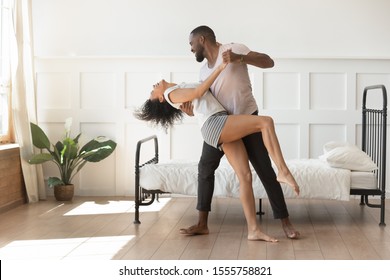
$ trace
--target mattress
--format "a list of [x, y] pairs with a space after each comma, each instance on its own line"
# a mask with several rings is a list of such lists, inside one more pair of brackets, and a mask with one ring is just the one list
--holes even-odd
[[[294, 193], [292, 188], [282, 183], [283, 192], [286, 198], [334, 199], [337, 200], [349, 200], [351, 183], [351, 171], [346, 169], [334, 168], [330, 167], [326, 162], [319, 159], [300, 159], [296, 160], [290, 160], [286, 162], [300, 187], [300, 195], [298, 196]], [[145, 165], [140, 171], [140, 186], [145, 189], [152, 190], [160, 190], [166, 192], [193, 196], [197, 196], [197, 162], [181, 161], [169, 161], [169, 162]], [[232, 168], [225, 158], [223, 158], [220, 165], [215, 174], [215, 183], [214, 196], [225, 197], [239, 197], [239, 185], [238, 180]], [[259, 178], [252, 167], [254, 196], [257, 198], [267, 198], [265, 190]], [[362, 174], [358, 174], [353, 176], [355, 185], [364, 185], [359, 182], [359, 178], [366, 177]]]
[[358, 172], [355, 171], [351, 172], [351, 188], [354, 189], [377, 189], [378, 187], [377, 177], [375, 173], [371, 172]]

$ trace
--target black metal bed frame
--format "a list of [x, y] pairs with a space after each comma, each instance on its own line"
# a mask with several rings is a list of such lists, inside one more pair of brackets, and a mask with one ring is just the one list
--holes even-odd
[[[379, 225], [385, 226], [385, 209], [386, 187], [386, 158], [387, 124], [387, 92], [385, 86], [381, 85], [373, 85], [365, 88], [363, 93], [362, 114], [362, 150], [368, 154], [377, 165], [378, 169], [374, 172], [377, 178], [377, 189], [351, 189], [351, 195], [361, 195], [361, 200], [360, 204], [375, 208], [380, 208], [380, 221]], [[366, 104], [368, 92], [377, 89], [382, 89], [382, 109], [371, 109], [366, 107]], [[380, 196], [380, 204], [371, 204], [368, 199], [369, 196]]]
[[[165, 193], [159, 190], [146, 190], [140, 186], [140, 169], [144, 166], [148, 164], [154, 164], [158, 163], [159, 157], [158, 143], [158, 139], [156, 135], [152, 135], [137, 142], [136, 154], [135, 163], [135, 217], [134, 224], [140, 224], [139, 215], [139, 206], [146, 206], [151, 205], [157, 198], [158, 200], [158, 195], [163, 193]], [[140, 163], [140, 157], [142, 144], [152, 140], [154, 141], [154, 150], [155, 150], [153, 158], [141, 164]]]
[[[350, 189], [350, 195], [360, 195], [361, 199], [360, 204], [375, 208], [380, 208], [380, 221], [379, 225], [385, 226], [385, 209], [386, 187], [386, 156], [387, 122], [387, 93], [386, 88], [382, 85], [373, 85], [365, 88], [363, 94], [362, 117], [362, 150], [368, 154], [377, 165], [378, 169], [374, 172], [377, 177], [377, 189]], [[154, 201], [158, 199], [159, 194], [166, 193], [159, 190], [147, 190], [140, 186], [140, 169], [147, 164], [155, 164], [159, 162], [158, 147], [158, 139], [156, 135], [152, 135], [137, 142], [135, 165], [135, 215], [134, 224], [140, 224], [139, 215], [139, 207], [144, 206], [151, 205]], [[377, 89], [381, 89], [383, 97], [383, 105], [382, 109], [371, 109], [366, 107], [367, 96], [368, 92]], [[141, 164], [140, 161], [141, 146], [145, 143], [154, 140], [154, 146], [155, 152], [153, 158]], [[369, 203], [369, 196], [380, 196], [380, 203], [376, 204]], [[257, 214], [262, 215], [262, 200], [259, 198], [259, 210]]]

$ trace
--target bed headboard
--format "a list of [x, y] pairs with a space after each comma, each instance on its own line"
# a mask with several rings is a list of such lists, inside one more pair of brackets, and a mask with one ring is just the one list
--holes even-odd
[[[378, 166], [377, 174], [378, 180], [378, 189], [384, 188], [386, 177], [386, 145], [387, 123], [387, 92], [385, 86], [381, 85], [373, 85], [365, 88], [363, 93], [362, 112], [362, 150], [366, 152]], [[378, 89], [382, 91], [382, 108], [367, 108], [367, 101], [368, 95]]]
[[[386, 187], [386, 166], [387, 118], [387, 95], [386, 88], [382, 85], [375, 85], [373, 86], [369, 86], [364, 89], [362, 107], [362, 150], [366, 152], [378, 166], [378, 168], [375, 172], [377, 179], [377, 188], [373, 190], [365, 189], [351, 189], [350, 192], [353, 195], [361, 195], [361, 205], [365, 205], [376, 208], [380, 208], [380, 221], [379, 225], [385, 226], [385, 209]], [[368, 108], [367, 105], [368, 95], [372, 96], [371, 92], [381, 90], [382, 96], [382, 108]], [[375, 204], [370, 203], [368, 199], [369, 196], [380, 196], [380, 202]]]

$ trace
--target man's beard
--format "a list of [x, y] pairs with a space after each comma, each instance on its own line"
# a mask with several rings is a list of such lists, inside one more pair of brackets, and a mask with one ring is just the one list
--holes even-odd
[[196, 60], [198, 62], [203, 62], [203, 61], [205, 58], [201, 52], [199, 52], [195, 54]]

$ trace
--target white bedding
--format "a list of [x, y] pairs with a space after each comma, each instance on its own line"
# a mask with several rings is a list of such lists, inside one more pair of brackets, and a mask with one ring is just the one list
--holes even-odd
[[[300, 186], [300, 194], [298, 198], [349, 200], [351, 183], [351, 174], [357, 172], [351, 172], [350, 170], [330, 167], [325, 161], [318, 159], [300, 159], [287, 161], [289, 167], [297, 182]], [[180, 194], [197, 196], [197, 162], [179, 161], [165, 162], [167, 163], [151, 164], [141, 167], [140, 186], [149, 190], [159, 190], [176, 194]], [[219, 167], [216, 172], [214, 196], [227, 197], [239, 197], [239, 187], [238, 180], [233, 170], [225, 158], [223, 158]], [[254, 194], [256, 198], [266, 198], [267, 196], [260, 180], [252, 168]], [[286, 198], [297, 198], [292, 189], [286, 185], [282, 184], [283, 191]], [[365, 174], [375, 181], [372, 177], [372, 173], [366, 172], [359, 172], [354, 178], [354, 185], [360, 185], [361, 179], [355, 179]]]
[[373, 189], [377, 188], [377, 178], [375, 173], [371, 172], [362, 172], [355, 171], [351, 172], [351, 188], [356, 189]]

